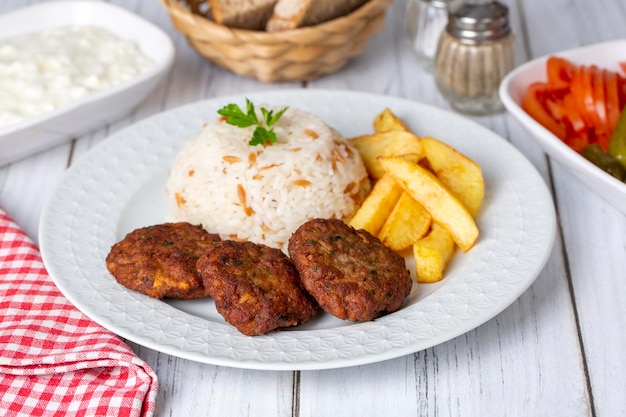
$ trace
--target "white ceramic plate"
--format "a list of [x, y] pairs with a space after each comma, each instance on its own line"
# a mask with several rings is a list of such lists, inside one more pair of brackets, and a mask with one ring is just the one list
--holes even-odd
[[505, 140], [483, 127], [455, 114], [404, 99], [346, 91], [295, 90], [249, 94], [249, 99], [258, 104], [289, 105], [314, 112], [347, 137], [371, 132], [373, 116], [388, 106], [421, 135], [431, 135], [451, 144], [474, 159], [482, 166], [486, 183], [486, 196], [478, 220], [481, 235], [477, 244], [469, 253], [455, 255], [444, 280], [436, 284], [414, 286], [403, 309], [371, 322], [349, 323], [324, 314], [304, 326], [256, 337], [244, 336], [222, 319], [210, 299], [163, 302], [123, 288], [106, 270], [105, 258], [112, 244], [137, 227], [163, 222], [166, 214], [164, 184], [170, 163], [187, 140], [198, 132], [204, 123], [218, 117], [216, 110], [228, 103], [245, 104], [245, 96], [222, 97], [181, 107], [147, 119], [117, 133], [96, 147], [69, 170], [47, 203], [41, 222], [40, 243], [44, 261], [55, 283], [71, 302], [98, 323], [127, 339], [159, 351], [196, 361], [233, 367], [278, 370], [335, 368], [381, 361], [422, 350], [463, 334], [495, 316], [520, 296], [537, 277], [549, 255], [555, 235], [555, 216], [551, 197], [542, 179], [531, 164]]
[[23, 8], [0, 15], [0, 38], [6, 38], [29, 32], [38, 32], [50, 28], [77, 25], [97, 26], [106, 29], [121, 38], [134, 43], [149, 58], [156, 64], [151, 70], [133, 79], [112, 88], [92, 94], [55, 110], [10, 126], [0, 128], [0, 165], [13, 161], [61, 143], [126, 115], [152, 92], [173, 64], [175, 52], [171, 39], [160, 28], [120, 7], [98, 1], [61, 1], [43, 3]]
[[[532, 118], [520, 107], [526, 87], [534, 81], [546, 81], [546, 62], [549, 55], [531, 61], [518, 67], [507, 75], [500, 85], [499, 93], [504, 105], [534, 138], [544, 151], [560, 163], [583, 183], [621, 211], [626, 212], [626, 185], [600, 169], [573, 150]], [[577, 64], [594, 64], [600, 67], [618, 71], [620, 61], [626, 61], [626, 39], [613, 41], [596, 44], [552, 54], [566, 58]]]

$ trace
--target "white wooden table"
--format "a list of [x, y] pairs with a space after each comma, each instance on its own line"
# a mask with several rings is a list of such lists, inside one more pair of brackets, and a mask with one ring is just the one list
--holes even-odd
[[[433, 348], [381, 363], [333, 370], [284, 372], [254, 371], [199, 364], [132, 344], [133, 349], [156, 370], [160, 382], [156, 416], [316, 416], [561, 416], [574, 417], [591, 416], [614, 417], [626, 414], [626, 217], [579, 183], [557, 163], [545, 155], [511, 116], [504, 114], [473, 119], [496, 132], [520, 149], [542, 174], [551, 189], [558, 215], [557, 241], [546, 266], [530, 289], [501, 314], [474, 330]], [[408, 51], [403, 39], [402, 24], [406, 1], [396, 0], [388, 12], [385, 30], [371, 39], [366, 52], [339, 72], [309, 83], [266, 84], [236, 76], [211, 64], [190, 49], [182, 36], [173, 29], [168, 16], [157, 0], [112, 0], [164, 28], [175, 41], [178, 54], [175, 66], [164, 84], [128, 117], [43, 153], [0, 167], [0, 203], [35, 241], [43, 204], [65, 170], [97, 143], [119, 130], [143, 118], [180, 105], [220, 95], [287, 88], [340, 88], [399, 96], [445, 108], [450, 108], [436, 89], [431, 75], [423, 71]], [[596, 42], [626, 37], [626, 5], [623, 0], [507, 0], [521, 60]], [[27, 0], [0, 1], [0, 13], [36, 2]]]

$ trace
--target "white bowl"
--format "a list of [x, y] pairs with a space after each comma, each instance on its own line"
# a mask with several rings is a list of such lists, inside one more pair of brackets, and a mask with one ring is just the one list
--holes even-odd
[[626, 184], [606, 173], [577, 153], [537, 122], [520, 107], [526, 87], [534, 81], [546, 81], [546, 60], [550, 55], [554, 55], [566, 58], [577, 64], [594, 64], [600, 67], [619, 71], [619, 61], [626, 61], [626, 39], [612, 41], [595, 44], [548, 55], [531, 61], [520, 66], [508, 74], [500, 85], [499, 94], [504, 105], [534, 137], [545, 152], [565, 167], [584, 184], [622, 212], [626, 213]]
[[0, 38], [6, 38], [29, 32], [36, 32], [51, 28], [74, 25], [84, 25], [101, 27], [121, 38], [135, 44], [146, 56], [154, 61], [155, 65], [151, 70], [116, 87], [92, 94], [52, 111], [16, 124], [0, 128], [0, 165], [13, 161], [53, 146], [118, 119], [127, 114], [150, 94], [166, 74], [174, 61], [175, 51], [172, 41], [165, 32], [156, 26], [124, 9], [107, 3], [92, 1], [61, 1], [44, 3], [22, 8], [0, 15]]

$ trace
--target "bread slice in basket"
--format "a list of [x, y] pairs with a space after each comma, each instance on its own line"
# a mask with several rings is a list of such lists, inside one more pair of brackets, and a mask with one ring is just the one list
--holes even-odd
[[229, 27], [252, 30], [264, 30], [267, 22], [273, 12], [277, 0], [208, 0], [210, 7], [210, 14], [215, 22]]
[[312, 26], [349, 14], [368, 1], [366, 0], [278, 0], [274, 8], [273, 13], [267, 23], [266, 30], [269, 32], [274, 32], [294, 29], [305, 26]]

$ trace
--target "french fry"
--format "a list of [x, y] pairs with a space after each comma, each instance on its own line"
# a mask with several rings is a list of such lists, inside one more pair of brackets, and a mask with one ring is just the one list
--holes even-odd
[[442, 279], [446, 269], [458, 246], [464, 252], [470, 251], [478, 238], [479, 232], [474, 219], [479, 211], [484, 197], [485, 186], [481, 168], [478, 164], [449, 145], [430, 137], [419, 138], [389, 108], [385, 108], [373, 121], [374, 133], [354, 138], [350, 141], [359, 152], [370, 176], [379, 181], [350, 223], [353, 227], [364, 229], [377, 236], [387, 246], [398, 253], [411, 247], [415, 259], [418, 282], [435, 282]]
[[449, 145], [431, 137], [423, 137], [421, 140], [425, 155], [434, 173], [441, 181], [468, 209], [472, 216], [476, 217], [481, 205], [484, 195], [484, 181], [481, 168], [478, 164]]
[[456, 243], [463, 252], [469, 251], [475, 243], [479, 234], [477, 226], [471, 214], [459, 199], [450, 191], [443, 184], [433, 173], [418, 165], [399, 157], [379, 157], [382, 166], [401, 186], [404, 190], [408, 194], [424, 207], [431, 215], [433, 219], [448, 231]]
[[417, 283], [430, 283], [440, 281], [443, 277], [446, 269], [456, 250], [456, 246], [453, 239], [447, 231], [435, 223], [433, 223], [431, 230], [426, 236], [420, 239], [413, 244], [413, 253], [415, 258]]
[[416, 162], [424, 156], [424, 152], [419, 139], [415, 134], [407, 131], [390, 131], [360, 136], [350, 139], [350, 142], [358, 151], [370, 176], [375, 179], [380, 179], [385, 172], [377, 159], [379, 156], [400, 155], [411, 161]]
[[379, 239], [388, 247], [395, 251], [401, 251], [409, 247], [427, 233], [430, 227], [432, 217], [422, 206], [405, 192], [402, 192], [401, 196], [389, 214], [378, 235]]
[[402, 189], [398, 183], [389, 175], [383, 175], [375, 184], [371, 191], [363, 202], [361, 206], [350, 221], [349, 224], [356, 229], [363, 229], [376, 236], [379, 232], [386, 220], [388, 215], [392, 210], [402, 193]]
[[376, 116], [373, 122], [373, 125], [375, 132], [402, 131], [410, 131], [406, 125], [388, 108], [386, 108]]

